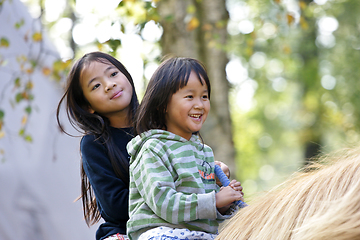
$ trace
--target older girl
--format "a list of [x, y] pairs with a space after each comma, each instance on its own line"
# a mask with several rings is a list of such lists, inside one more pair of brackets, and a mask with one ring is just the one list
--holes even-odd
[[81, 170], [81, 192], [85, 221], [89, 226], [99, 221], [102, 216], [104, 222], [99, 227], [96, 233], [96, 239], [119, 239], [126, 238], [126, 223], [128, 219], [129, 156], [126, 150], [126, 145], [133, 136], [133, 129], [132, 125], [135, 112], [138, 106], [138, 101], [132, 78], [123, 65], [113, 57], [101, 52], [93, 52], [85, 55], [74, 64], [68, 77], [68, 83], [66, 91], [60, 101], [57, 112], [57, 118], [61, 128], [59, 113], [62, 103], [66, 100], [65, 106], [69, 120], [73, 126], [83, 133], [80, 146], [82, 159]]

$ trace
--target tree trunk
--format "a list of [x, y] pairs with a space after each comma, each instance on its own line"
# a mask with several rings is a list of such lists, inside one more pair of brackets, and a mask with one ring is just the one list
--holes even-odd
[[[302, 59], [303, 59], [304, 65], [298, 75], [299, 79], [303, 82], [303, 98], [302, 103], [306, 102], [306, 98], [315, 91], [319, 95], [318, 100], [318, 107], [309, 110], [305, 103], [303, 106], [306, 112], [310, 112], [316, 115], [316, 119], [313, 125], [309, 126], [302, 131], [304, 147], [304, 159], [305, 157], [304, 166], [314, 157], [320, 154], [321, 150], [321, 120], [323, 111], [321, 102], [322, 89], [319, 71], [319, 66], [318, 59], [320, 59], [318, 49], [315, 43], [317, 35], [316, 24], [316, 17], [307, 15], [303, 11], [302, 13], [303, 21], [307, 23], [308, 29], [304, 29], [302, 37], [303, 38], [300, 42], [299, 47], [299, 52]], [[312, 2], [312, 0], [305, 0], [306, 7], [307, 9]]]
[[[161, 41], [163, 55], [169, 55], [191, 57], [198, 59], [205, 64], [211, 83], [211, 111], [201, 132], [206, 144], [212, 147], [215, 155], [215, 159], [223, 162], [227, 164], [231, 170], [235, 169], [233, 137], [228, 98], [229, 86], [226, 76], [225, 68], [228, 61], [224, 47], [227, 41], [227, 31], [226, 27], [229, 16], [225, 5], [225, 1], [213, 0], [200, 1], [194, 0], [164, 0], [159, 2], [158, 7], [158, 11], [162, 19], [161, 24], [164, 30]], [[235, 177], [236, 171], [232, 171], [232, 178]]]

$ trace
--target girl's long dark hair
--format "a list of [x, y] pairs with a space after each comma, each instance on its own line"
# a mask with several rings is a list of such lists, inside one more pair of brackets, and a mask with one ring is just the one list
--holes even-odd
[[137, 134], [140, 134], [151, 129], [167, 129], [165, 118], [167, 105], [172, 95], [185, 86], [186, 86], [191, 72], [194, 72], [197, 76], [202, 85], [207, 84], [209, 100], [211, 91], [210, 82], [204, 65], [196, 59], [190, 58], [175, 57], [166, 60], [160, 64], [150, 80], [143, 98], [135, 118], [135, 130]]
[[[127, 116], [128, 116], [129, 125], [133, 125], [134, 116], [139, 104], [135, 89], [133, 80], [131, 76], [124, 66], [116, 59], [110, 55], [100, 52], [92, 52], [85, 55], [74, 63], [67, 78], [67, 85], [66, 90], [59, 102], [57, 109], [57, 121], [61, 131], [71, 136], [63, 127], [60, 122], [60, 112], [62, 104], [65, 103], [65, 108], [70, 124], [78, 131], [84, 134], [94, 134], [100, 142], [106, 146], [113, 169], [115, 173], [124, 183], [129, 184], [129, 165], [128, 160], [121, 152], [114, 142], [110, 134], [110, 121], [106, 118], [96, 113], [91, 113], [87, 111], [90, 104], [84, 96], [80, 83], [81, 74], [83, 69], [91, 63], [95, 61], [107, 64], [111, 64], [118, 68], [127, 78], [131, 85], [133, 90], [132, 98], [130, 104]], [[101, 217], [91, 185], [81, 162], [81, 197], [82, 201], [85, 220], [88, 226], [92, 225], [99, 221]]]

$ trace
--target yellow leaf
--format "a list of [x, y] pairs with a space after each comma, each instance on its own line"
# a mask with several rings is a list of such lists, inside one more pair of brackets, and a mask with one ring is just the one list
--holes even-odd
[[32, 37], [33, 41], [38, 42], [42, 41], [42, 34], [39, 32], [37, 32], [33, 34]]
[[[3, 155], [4, 155], [5, 152], [4, 149], [0, 149], [0, 154]], [[0, 132], [0, 139], [2, 137]], [[5, 135], [5, 133], [2, 134]]]
[[21, 122], [22, 125], [25, 125], [27, 121], [28, 120], [27, 115], [24, 115]]
[[51, 73], [51, 69], [47, 67], [45, 67], [42, 69], [42, 73], [46, 76], [49, 76]]
[[19, 55], [21, 56], [17, 56], [16, 58], [19, 63], [27, 61], [27, 57], [24, 55]]
[[307, 22], [304, 17], [300, 17], [300, 25], [302, 29], [306, 30], [310, 27], [309, 26]]
[[291, 49], [289, 45], [285, 45], [283, 48], [284, 53], [286, 54], [290, 54], [291, 53]]
[[1, 38], [0, 41], [0, 47], [9, 47], [10, 44], [7, 38]]
[[212, 40], [208, 42], [208, 47], [210, 48], [214, 48], [216, 45], [216, 41]]
[[[3, 138], [5, 136], [5, 132], [4, 131], [0, 131], [0, 138]], [[0, 154], [4, 154], [4, 152], [2, 148], [0, 152], [2, 153]]]
[[29, 68], [27, 69], [26, 70], [26, 71], [28, 74], [32, 74], [34, 70], [35, 69]]
[[66, 68], [70, 66], [72, 62], [71, 58], [70, 60], [69, 58], [68, 60], [64, 62], [64, 68]]
[[253, 55], [253, 48], [249, 48], [249, 47], [245, 49], [245, 52], [247, 56], [249, 56]]
[[190, 21], [188, 22], [187, 26], [187, 30], [190, 31], [194, 30], [195, 29], [199, 26], [200, 22], [199, 21], [196, 17], [192, 17]]
[[97, 45], [97, 47], [99, 51], [103, 51], [104, 47], [104, 45], [103, 44], [98, 42]]
[[208, 23], [207, 23], [203, 25], [202, 28], [204, 31], [208, 31], [212, 29], [212, 25]]
[[30, 90], [33, 89], [33, 82], [32, 81], [28, 81], [26, 85], [26, 89]]
[[124, 2], [126, 3], [125, 4], [123, 8], [126, 12], [132, 21], [136, 24], [140, 23], [146, 20], [147, 11], [146, 10], [144, 7], [144, 3], [140, 1], [128, 0]]
[[187, 13], [190, 13], [191, 14], [196, 12], [196, 7], [195, 6], [191, 4], [191, 6], [190, 4], [187, 8]]
[[0, 66], [6, 66], [8, 64], [8, 60], [4, 59], [1, 59], [0, 62]]
[[55, 61], [53, 64], [53, 67], [54, 71], [60, 71], [62, 67], [62, 61], [61, 60], [57, 60], [59, 61]]
[[157, 23], [161, 20], [160, 16], [156, 14], [151, 14], [150, 16], [150, 13], [147, 17], [148, 22], [149, 21], [152, 20]]
[[29, 96], [27, 92], [25, 91], [21, 93], [22, 100], [23, 99], [29, 99]]
[[204, 39], [208, 41], [211, 41], [209, 40], [213, 39], [213, 35], [210, 31], [206, 31], [205, 33], [204, 31]]
[[301, 10], [304, 10], [307, 6], [306, 2], [302, 1], [300, 1], [299, 4]]
[[25, 141], [32, 142], [33, 141], [31, 136], [29, 135], [27, 135], [24, 137]]
[[313, 94], [310, 93], [306, 95], [304, 101], [305, 106], [307, 111], [312, 112], [316, 112], [317, 108], [318, 110], [319, 105], [319, 101], [317, 97]]
[[227, 26], [227, 22], [225, 21], [217, 21], [216, 23], [216, 27], [219, 29], [223, 28]]
[[287, 21], [288, 25], [290, 25], [294, 23], [295, 21], [295, 19], [293, 15], [289, 14], [287, 14], [286, 18], [287, 16]]

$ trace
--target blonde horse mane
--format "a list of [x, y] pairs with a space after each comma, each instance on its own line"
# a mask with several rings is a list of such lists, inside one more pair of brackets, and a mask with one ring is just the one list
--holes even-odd
[[309, 240], [332, 239], [340, 240], [345, 239], [360, 239], [360, 149], [344, 149], [330, 155], [324, 156], [315, 163], [311, 164], [296, 174], [289, 180], [250, 203], [248, 207], [242, 209], [232, 218], [224, 223], [216, 240], [268, 239], [285, 240]]

